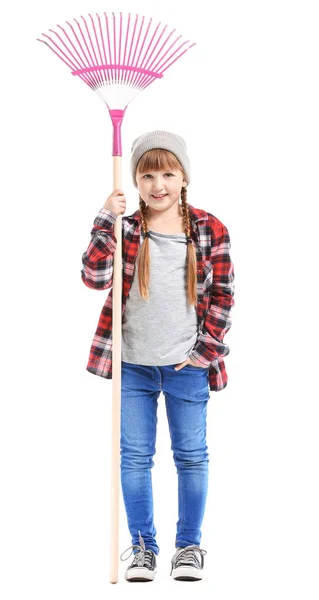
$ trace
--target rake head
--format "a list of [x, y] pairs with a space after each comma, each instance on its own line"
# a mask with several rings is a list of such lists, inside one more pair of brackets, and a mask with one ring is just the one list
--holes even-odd
[[111, 18], [104, 12], [102, 18], [97, 14], [93, 18], [90, 13], [86, 19], [81, 15], [82, 23], [75, 19], [73, 24], [66, 21], [67, 29], [57, 25], [60, 32], [49, 29], [55, 37], [42, 33], [43, 39], [37, 38], [37, 40], [46, 44], [71, 70], [72, 75], [78, 76], [94, 91], [98, 94], [109, 110], [114, 129], [113, 146], [113, 156], [122, 155], [120, 129], [126, 108], [136, 95], [157, 79], [162, 78], [164, 72], [195, 44], [181, 40], [182, 35], [176, 35], [176, 29], [168, 31], [167, 26], [160, 23], [154, 25], [151, 18], [128, 15], [124, 17], [121, 12], [117, 17], [113, 11]]

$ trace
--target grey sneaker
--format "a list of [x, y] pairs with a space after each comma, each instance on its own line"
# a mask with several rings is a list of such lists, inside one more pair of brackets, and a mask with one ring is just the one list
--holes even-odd
[[125, 579], [129, 581], [153, 581], [157, 570], [156, 553], [150, 549], [145, 549], [145, 544], [139, 530], [139, 537], [140, 545], [133, 545], [131, 546], [121, 554], [120, 559], [124, 561], [130, 557], [132, 553], [125, 559], [121, 557], [131, 548], [139, 548], [139, 551], [134, 556], [133, 562], [128, 567], [125, 572]]
[[[202, 549], [195, 545], [189, 545], [184, 548], [177, 548], [177, 549], [171, 561], [171, 570], [170, 577], [179, 580], [201, 580], [203, 577], [203, 570], [204, 562], [203, 555], [207, 554], [206, 550]], [[200, 556], [200, 562], [196, 553], [197, 552]]]

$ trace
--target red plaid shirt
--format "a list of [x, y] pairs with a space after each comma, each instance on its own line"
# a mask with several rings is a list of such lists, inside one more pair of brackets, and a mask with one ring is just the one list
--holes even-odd
[[[234, 269], [229, 253], [231, 245], [228, 230], [214, 215], [203, 210], [197, 209], [188, 204], [191, 223], [191, 235], [197, 258], [197, 304], [196, 308], [199, 331], [198, 337], [189, 357], [203, 367], [209, 367], [209, 387], [211, 391], [219, 391], [226, 387], [228, 379], [223, 358], [229, 353], [229, 347], [224, 343], [223, 338], [231, 326], [230, 312], [234, 302]], [[91, 345], [88, 363], [86, 369], [90, 372], [108, 379], [112, 379], [112, 314], [113, 256], [117, 242], [114, 232], [114, 225], [117, 215], [102, 207], [95, 219], [88, 248], [82, 256], [81, 278], [87, 287], [98, 290], [104, 290], [112, 288], [106, 299], [100, 315], [96, 331]], [[141, 219], [139, 209], [130, 216], [122, 216], [122, 247], [123, 264], [122, 273], [123, 279], [122, 312], [123, 317], [126, 301], [132, 284], [134, 273], [134, 266], [140, 244], [141, 226]]]

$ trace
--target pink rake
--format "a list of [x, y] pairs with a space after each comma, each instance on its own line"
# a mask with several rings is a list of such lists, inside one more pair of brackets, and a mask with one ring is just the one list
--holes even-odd
[[[181, 35], [176, 36], [175, 29], [168, 31], [167, 26], [160, 23], [154, 25], [152, 20], [137, 15], [131, 18], [131, 13], [124, 17], [121, 12], [117, 17], [114, 12], [111, 17], [104, 12], [101, 18], [96, 12], [96, 18], [89, 14], [86, 19], [81, 15], [82, 23], [75, 19], [75, 24], [66, 22], [69, 29], [57, 25], [60, 31], [49, 30], [53, 35], [41, 34], [45, 39], [36, 38], [47, 45], [71, 70], [72, 75], [80, 77], [98, 95], [108, 108], [113, 127], [113, 189], [121, 187], [121, 159], [122, 155], [121, 128], [126, 108], [139, 92], [146, 88], [154, 81], [163, 77], [163, 73], [190, 48], [196, 44], [181, 40]], [[118, 583], [119, 522], [120, 428], [121, 375], [122, 271], [122, 214], [115, 220], [114, 233], [118, 243], [114, 253], [112, 319], [112, 438], [111, 461], [111, 492], [110, 583]]]

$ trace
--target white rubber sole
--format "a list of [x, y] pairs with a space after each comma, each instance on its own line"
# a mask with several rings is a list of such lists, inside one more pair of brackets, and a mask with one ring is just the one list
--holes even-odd
[[157, 572], [157, 568], [153, 569], [152, 571], [145, 567], [133, 567], [125, 572], [125, 579], [129, 581], [153, 581]]
[[202, 570], [191, 567], [185, 566], [181, 566], [176, 568], [172, 570], [171, 578], [183, 580], [202, 580], [203, 576], [203, 574]]

